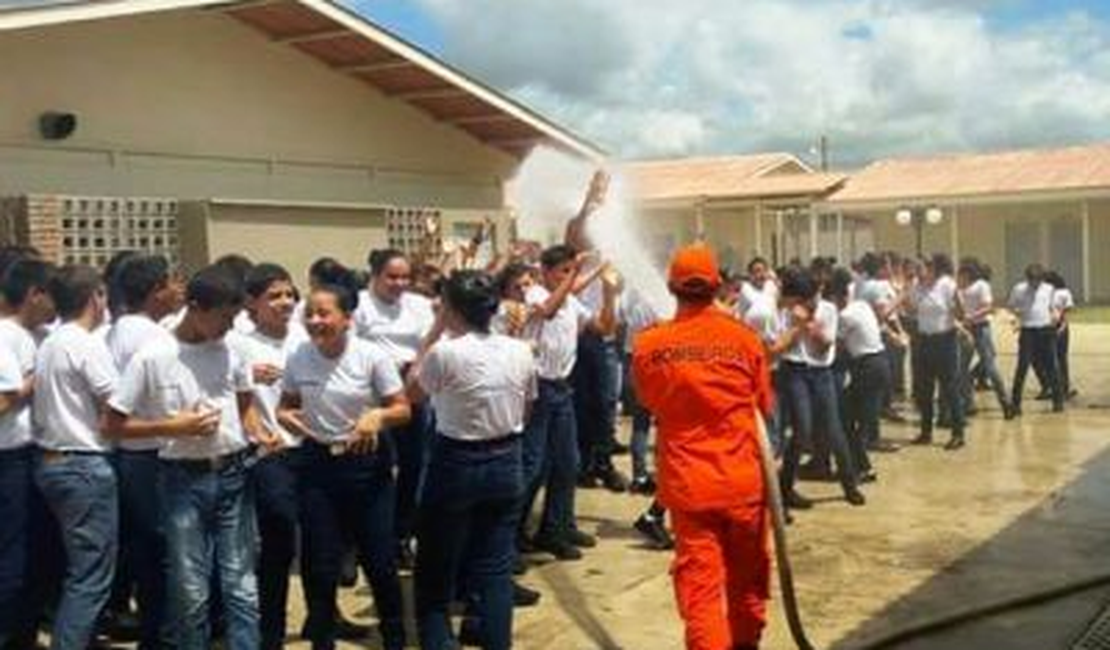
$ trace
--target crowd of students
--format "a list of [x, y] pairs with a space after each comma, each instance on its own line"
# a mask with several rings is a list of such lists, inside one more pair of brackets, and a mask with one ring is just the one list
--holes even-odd
[[[355, 556], [370, 586], [385, 648], [405, 647], [400, 572], [413, 568], [420, 647], [454, 648], [449, 612], [454, 601], [467, 605], [459, 637], [488, 649], [511, 647], [513, 605], [535, 604], [540, 595], [512, 581], [531, 553], [574, 561], [597, 540], [577, 525], [575, 493], [588, 487], [650, 495], [656, 491], [649, 458], [650, 417], [623, 371], [635, 336], [662, 318], [588, 247], [583, 224], [595, 206], [588, 201], [561, 244], [540, 251], [528, 246], [483, 270], [439, 270], [392, 249], [371, 252], [365, 274], [324, 257], [312, 265], [305, 290], [279, 265], [230, 256], [183, 279], [161, 257], [135, 253], [117, 256], [103, 273], [82, 265], [54, 266], [26, 247], [0, 249], [0, 606], [0, 648], [29, 648], [49, 611], [51, 648], [85, 650], [109, 613], [137, 604], [140, 648], [207, 648], [217, 632], [233, 650], [282, 647], [291, 574], [298, 556], [308, 617], [302, 632], [315, 648], [332, 648], [338, 636], [367, 633], [347, 623], [336, 605], [347, 557]], [[1020, 325], [1018, 362], [1011, 393], [999, 372], [993, 338], [990, 269], [973, 258], [954, 263], [942, 253], [922, 260], [870, 253], [848, 268], [824, 258], [775, 270], [756, 257], [741, 276], [724, 273], [717, 306], [753, 328], [766, 348], [777, 397], [769, 429], [782, 462], [780, 480], [790, 509], [813, 507], [796, 488], [798, 478], [833, 478], [853, 506], [867, 501], [860, 486], [876, 479], [868, 455], [898, 448], [880, 434], [882, 418], [903, 419], [906, 383], [920, 422], [916, 444], [931, 444], [935, 428], [949, 428], [948, 451], [965, 446], [977, 388], [992, 389], [1005, 419], [1021, 416], [1024, 379], [1031, 365], [1055, 411], [1075, 392], [1069, 379], [1067, 314], [1074, 302], [1061, 277], [1032, 264], [1005, 304]], [[634, 525], [660, 549], [671, 546], [663, 504], [653, 503]], [[622, 406], [632, 418], [630, 481], [615, 467], [617, 418]]]

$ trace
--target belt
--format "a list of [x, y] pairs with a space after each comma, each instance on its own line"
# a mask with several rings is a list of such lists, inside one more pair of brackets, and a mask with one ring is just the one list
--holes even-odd
[[107, 457], [107, 452], [91, 450], [57, 450], [40, 448], [41, 459], [47, 463], [52, 463], [59, 462], [72, 457], [95, 457], [93, 456]]
[[462, 450], [482, 451], [499, 449], [510, 446], [522, 440], [522, 434], [517, 433], [491, 438], [476, 440], [465, 440], [453, 438], [440, 433], [439, 438], [440, 444], [450, 447]]
[[161, 458], [162, 462], [187, 470], [197, 472], [218, 472], [237, 464], [241, 463], [255, 452], [251, 446], [238, 451], [212, 458], [191, 459], [177, 458]]
[[559, 388], [569, 388], [570, 384], [569, 379], [564, 378], [562, 379], [551, 379], [539, 377], [538, 379], [538, 383]]

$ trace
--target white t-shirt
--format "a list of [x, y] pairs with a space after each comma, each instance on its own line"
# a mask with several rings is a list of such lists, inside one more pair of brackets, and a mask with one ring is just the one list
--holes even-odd
[[737, 311], [745, 321], [749, 311], [756, 308], [763, 314], [777, 309], [778, 295], [778, 288], [775, 282], [769, 279], [764, 281], [762, 287], [757, 287], [750, 282], [746, 281], [742, 283], [737, 304]]
[[885, 348], [882, 341], [882, 334], [878, 319], [872, 307], [866, 302], [859, 300], [852, 300], [840, 311], [839, 318], [838, 335], [849, 357], [854, 358], [883, 352]]
[[[838, 313], [836, 307], [830, 302], [822, 299], [818, 301], [814, 317], [824, 338], [830, 343], [824, 351], [820, 351], [817, 342], [807, 335], [801, 336], [783, 355], [783, 359], [791, 362], [804, 364], [814, 367], [831, 367], [835, 360], [836, 345], [838, 326]], [[785, 319], [784, 326], [788, 328], [793, 326], [793, 316], [788, 312], [784, 312]]]
[[[23, 378], [28, 377], [34, 373], [37, 344], [31, 333], [11, 318], [0, 319], [0, 345], [6, 352], [10, 359], [14, 359]], [[32, 442], [31, 403], [25, 402], [0, 416], [0, 449], [4, 450], [22, 447]], [[5, 383], [5, 392], [19, 389], [23, 384], [12, 388], [10, 378]], [[12, 374], [10, 368], [6, 374]]]
[[34, 416], [36, 442], [41, 448], [58, 451], [77, 451], [108, 452], [112, 446], [100, 433], [100, 404], [111, 395], [118, 381], [118, 374], [109, 352], [103, 341], [76, 323], [70, 322], [62, 325], [46, 339], [37, 354], [35, 371]]
[[249, 442], [243, 429], [238, 404], [238, 393], [250, 393], [252, 386], [250, 369], [242, 358], [223, 340], [195, 344], [183, 342], [174, 336], [164, 344], [147, 346], [135, 354], [122, 376], [119, 387], [109, 402], [112, 408], [122, 413], [148, 420], [166, 419], [186, 410], [219, 410], [221, 415], [217, 432], [212, 437], [164, 438], [159, 455], [166, 459], [203, 459], [214, 458], [236, 452], [248, 446]]
[[1061, 312], [1074, 308], [1075, 304], [1073, 295], [1070, 289], [1065, 288], [1057, 289], [1053, 292], [1052, 304], [1054, 311]]
[[746, 312], [738, 312], [737, 315], [741, 321], [753, 329], [759, 336], [762, 342], [766, 344], [771, 344], [781, 335], [783, 323], [777, 304], [762, 300], [750, 305]]
[[403, 384], [394, 359], [376, 345], [355, 336], [349, 336], [344, 352], [338, 358], [332, 359], [324, 356], [312, 342], [302, 342], [286, 360], [282, 388], [283, 392], [299, 395], [306, 425], [324, 443], [348, 441], [358, 420], [367, 409], [380, 405], [383, 398], [401, 393]]
[[989, 321], [989, 312], [978, 316], [973, 315], [981, 310], [990, 308], [993, 304], [993, 295], [990, 283], [983, 279], [978, 279], [959, 292], [960, 299], [963, 306], [964, 313], [971, 318], [972, 323], [984, 323]]
[[[125, 372], [128, 364], [137, 352], [148, 345], [157, 345], [171, 343], [174, 337], [172, 333], [144, 314], [125, 314], [117, 319], [112, 325], [106, 337], [107, 347], [111, 355], [118, 373], [122, 376]], [[162, 443], [161, 439], [148, 439], [122, 440], [117, 442], [118, 446], [126, 450], [138, 451], [158, 449]]]
[[473, 441], [499, 438], [523, 431], [526, 403], [535, 397], [536, 389], [535, 365], [530, 347], [521, 341], [497, 334], [468, 333], [460, 337], [440, 340], [431, 349], [421, 364], [418, 377], [421, 387], [431, 396], [439, 432], [452, 439]]
[[[256, 329], [247, 334], [233, 332], [228, 334], [228, 344], [245, 360], [253, 375], [254, 365], [269, 364], [284, 369], [289, 356], [304, 343], [308, 340], [307, 331], [294, 323], [290, 323], [287, 335], [284, 339], [276, 339], [268, 336]], [[259, 411], [262, 422], [268, 430], [279, 436], [286, 447], [297, 447], [302, 441], [300, 437], [292, 434], [279, 424], [276, 414], [282, 391], [282, 380], [280, 379], [271, 384], [253, 382], [253, 390], [254, 402]]]
[[620, 318], [625, 324], [625, 339], [624, 346], [626, 352], [631, 352], [635, 336], [645, 329], [657, 323], [660, 319], [654, 308], [634, 289], [627, 288], [619, 306]]
[[956, 294], [957, 290], [955, 281], [949, 276], [945, 275], [935, 280], [931, 286], [920, 285], [915, 289], [914, 297], [919, 333], [927, 335], [941, 334], [951, 331], [955, 326]]
[[892, 283], [888, 279], [866, 278], [855, 283], [853, 294], [856, 299], [869, 304], [876, 313], [882, 313], [889, 309], [896, 300], [897, 294]]
[[1039, 328], [1048, 327], [1053, 324], [1052, 310], [1055, 288], [1047, 282], [1041, 282], [1034, 291], [1027, 281], [1021, 281], [1015, 285], [1010, 295], [1008, 305], [1017, 315], [1022, 328]]
[[[533, 319], [525, 329], [525, 337], [535, 342], [537, 353], [537, 370], [540, 378], [551, 380], [563, 380], [570, 376], [576, 361], [578, 338], [581, 329], [590, 317], [590, 313], [574, 295], [568, 295], [564, 303], [551, 319]], [[534, 284], [528, 291], [525, 297], [527, 304], [531, 307], [544, 304], [551, 294], [543, 287]]]
[[416, 293], [404, 292], [396, 303], [387, 303], [377, 298], [371, 291], [364, 290], [359, 293], [359, 304], [354, 316], [356, 331], [359, 336], [379, 346], [399, 366], [411, 362], [416, 358], [423, 340], [434, 324], [435, 316], [431, 300]]

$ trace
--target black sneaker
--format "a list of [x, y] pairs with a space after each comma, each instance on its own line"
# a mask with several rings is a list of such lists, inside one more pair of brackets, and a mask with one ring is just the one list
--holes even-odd
[[884, 439], [879, 439], [879, 440], [866, 446], [868, 451], [876, 453], [894, 453], [900, 451], [900, 446], [892, 441]]
[[633, 479], [629, 487], [631, 493], [650, 496], [655, 494], [657, 487], [655, 481], [651, 475], [642, 475]]
[[574, 546], [580, 548], [591, 548], [596, 547], [597, 541], [595, 537], [576, 528], [572, 528], [568, 533], [567, 540]]
[[915, 445], [931, 445], [933, 441], [932, 433], [921, 433], [910, 442], [910, 444]]
[[1042, 391], [1035, 396], [1033, 400], [1040, 401], [1048, 401], [1053, 398], [1052, 393], [1047, 391]]
[[674, 542], [672, 537], [665, 525], [662, 518], [657, 518], [645, 513], [638, 518], [634, 524], [634, 528], [640, 533], [656, 548], [660, 550], [668, 550], [674, 548]]
[[602, 470], [598, 473], [598, 478], [603, 486], [610, 491], [616, 493], [622, 493], [628, 490], [628, 481], [626, 477], [614, 468], [610, 468]]
[[805, 510], [813, 508], [814, 504], [813, 501], [791, 489], [783, 493], [783, 503], [786, 508], [794, 510]]
[[337, 617], [335, 627], [337, 639], [347, 641], [358, 641], [365, 640], [371, 633], [371, 626], [357, 623], [346, 618], [340, 613]]
[[577, 481], [577, 487], [584, 489], [595, 489], [601, 486], [599, 477], [594, 472], [584, 472], [579, 474]]
[[538, 537], [534, 539], [535, 547], [539, 550], [553, 555], [557, 559], [563, 561], [573, 561], [582, 559], [582, 554], [580, 550], [570, 542], [566, 540], [548, 537]]
[[1019, 415], [1019, 411], [1009, 404], [1003, 404], [1003, 416], [1004, 420], [1009, 421], [1014, 419]]
[[868, 483], [872, 483], [877, 481], [877, 473], [873, 470], [866, 470], [868, 471], [861, 472], [858, 477], [858, 483], [863, 484]]
[[852, 488], [845, 490], [845, 498], [847, 502], [853, 506], [862, 506], [866, 504], [866, 499], [863, 493], [853, 486]]
[[955, 451], [965, 446], [965, 440], [963, 435], [953, 435], [947, 443], [945, 444], [944, 449], [950, 451]]
[[515, 581], [513, 583], [513, 606], [516, 608], [525, 608], [535, 606], [540, 600], [542, 596], [540, 592], [526, 587]]

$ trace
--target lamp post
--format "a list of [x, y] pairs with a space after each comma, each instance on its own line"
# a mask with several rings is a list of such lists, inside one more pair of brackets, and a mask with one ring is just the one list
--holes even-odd
[[904, 226], [913, 226], [915, 235], [915, 249], [916, 257], [921, 258], [923, 254], [923, 233], [925, 225], [937, 225], [943, 221], [944, 215], [942, 209], [936, 206], [931, 206], [927, 208], [917, 208], [903, 207], [896, 211], [895, 219], [898, 224]]

